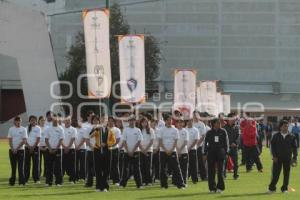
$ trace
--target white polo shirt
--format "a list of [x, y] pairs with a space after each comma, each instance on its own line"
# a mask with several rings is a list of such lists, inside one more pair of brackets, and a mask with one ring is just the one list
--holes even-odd
[[[29, 146], [33, 146], [36, 142], [37, 138], [41, 138], [41, 128], [38, 126], [34, 126], [33, 128], [32, 126], [31, 132], [28, 133], [28, 137], [27, 142], [29, 145]], [[27, 129], [28, 131], [28, 126]], [[39, 147], [39, 144], [38, 145]]]
[[[128, 148], [129, 151], [131, 152], [136, 144], [140, 141], [142, 141], [142, 134], [140, 129], [135, 127], [134, 128], [128, 127], [126, 127], [123, 132], [123, 138], [122, 136], [124, 142], [126, 141]], [[140, 151], [139, 147], [138, 147], [135, 152], [136, 152]]]
[[42, 146], [46, 146], [45, 139], [45, 127], [40, 127], [41, 129], [41, 136], [39, 146], [44, 147]]
[[[162, 144], [164, 145], [167, 150], [171, 150], [172, 146], [173, 147], [175, 140], [178, 140], [179, 138], [179, 136], [178, 129], [177, 129], [174, 127], [173, 126], [169, 128], [165, 126], [159, 130], [158, 138], [162, 140]], [[161, 148], [160, 147], [160, 151], [164, 152], [165, 151]], [[174, 152], [176, 152], [176, 148], [175, 147]]]
[[[93, 128], [93, 125], [89, 124], [90, 125], [83, 127], [86, 129], [87, 133], [85, 136], [85, 139], [88, 139], [90, 144], [92, 145], [92, 147], [94, 146], [96, 142], [95, 143], [95, 138], [93, 137], [94, 138], [90, 138], [90, 134]], [[89, 151], [93, 151], [93, 148], [92, 148], [88, 145], [86, 145], [86, 150]]]
[[88, 122], [84, 122], [83, 124], [82, 122], [82, 128], [87, 128], [85, 129], [90, 128], [94, 126], [92, 124]]
[[157, 128], [154, 129], [155, 138], [153, 142], [153, 149], [158, 149], [159, 147], [159, 138], [158, 137], [159, 129]]
[[[22, 141], [23, 139], [27, 139], [28, 137], [26, 128], [21, 126], [19, 127], [14, 126], [10, 128], [9, 128], [8, 132], [8, 136], [7, 137], [12, 139], [12, 143], [13, 149], [16, 149]], [[24, 150], [25, 145], [23, 145], [17, 150]]]
[[[73, 139], [71, 138], [75, 138], [75, 140], [77, 136], [77, 132], [76, 128], [75, 128], [71, 126], [67, 128], [66, 127], [62, 128], [64, 129], [64, 134], [65, 136], [63, 142], [64, 146], [68, 146], [70, 142]], [[70, 148], [71, 149], [75, 149], [75, 144], [74, 141]]]
[[184, 128], [180, 129], [178, 129], [179, 138], [177, 142], [177, 149], [179, 154], [184, 154], [188, 153], [188, 149], [186, 144], [180, 153], [179, 151], [179, 147], [180, 149], [181, 147], [184, 143], [184, 142], [188, 142], [189, 141], [189, 137], [188, 137], [189, 135], [186, 129]]
[[[112, 127], [111, 130], [115, 135], [116, 140], [120, 139], [121, 141], [121, 130], [120, 129], [116, 127]], [[120, 141], [119, 143], [112, 147], [111, 148], [111, 149], [115, 149], [119, 148]]]
[[[147, 129], [143, 129], [142, 131], [142, 135], [143, 139], [141, 143], [141, 146], [144, 148], [146, 148], [149, 144], [152, 139], [154, 141], [155, 140], [155, 136], [154, 131], [151, 127], [150, 129], [150, 133], [148, 134], [146, 130]], [[152, 144], [148, 150], [148, 152], [153, 152], [153, 146]]]
[[[64, 139], [64, 131], [62, 127], [61, 126], [57, 126], [55, 127], [54, 126], [47, 128], [45, 131], [45, 139], [48, 139], [50, 147], [53, 149], [56, 149], [60, 139]], [[60, 146], [59, 148], [61, 149], [62, 147]]]
[[[75, 143], [77, 147], [81, 142], [84, 139], [89, 138], [89, 136], [86, 128], [80, 127], [82, 128], [77, 128], [77, 138], [76, 136]], [[85, 142], [81, 145], [80, 149], [85, 150], [86, 148], [86, 142]]]
[[44, 125], [45, 129], [46, 129], [53, 126], [53, 122], [51, 122], [53, 121], [49, 122], [46, 120]]
[[[200, 135], [198, 129], [194, 127], [190, 128], [186, 128], [187, 132], [188, 130], [189, 137], [188, 146], [187, 144], [188, 148], [193, 144], [195, 140], [199, 140], [200, 139]], [[196, 150], [197, 148], [197, 144], [192, 148], [190, 149], [192, 150]]]
[[165, 127], [165, 122], [163, 120], [159, 120], [157, 126], [158, 129], [160, 129], [164, 127]]
[[[198, 129], [199, 133], [199, 137], [201, 138], [206, 136], [207, 130], [206, 125], [201, 121], [197, 121], [199, 122], [193, 123], [193, 126]], [[200, 145], [201, 146], [203, 146], [204, 142], [204, 139]]]

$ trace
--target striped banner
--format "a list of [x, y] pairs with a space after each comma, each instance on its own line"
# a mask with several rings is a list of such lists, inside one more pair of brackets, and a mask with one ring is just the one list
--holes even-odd
[[119, 58], [120, 74], [121, 102], [126, 103], [141, 103], [145, 102], [145, 54], [144, 35], [123, 35], [118, 36], [119, 46]]
[[174, 109], [177, 110], [181, 111], [182, 114], [183, 112], [183, 116], [187, 119], [191, 117], [193, 112], [195, 109], [196, 89], [196, 81], [197, 71], [192, 69], [176, 69], [175, 71], [174, 86]]
[[102, 98], [109, 97], [111, 89], [111, 69], [110, 56], [109, 33], [109, 11], [106, 9], [96, 9], [92, 10], [84, 10], [83, 13], [84, 33], [85, 37], [86, 57], [87, 74], [88, 82], [88, 94], [89, 98], [93, 98], [98, 99]]

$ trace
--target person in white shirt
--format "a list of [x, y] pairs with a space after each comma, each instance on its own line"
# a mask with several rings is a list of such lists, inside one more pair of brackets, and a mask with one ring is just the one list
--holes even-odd
[[87, 129], [82, 127], [82, 123], [80, 119], [77, 123], [77, 136], [75, 140], [76, 159], [76, 168], [75, 166], [76, 174], [76, 179], [77, 181], [81, 179], [81, 180], [85, 180], [85, 175], [86, 169], [85, 165], [86, 157], [86, 141], [89, 136], [88, 130]]
[[55, 183], [57, 186], [61, 186], [63, 181], [62, 176], [62, 145], [64, 137], [64, 131], [62, 127], [58, 125], [58, 119], [56, 114], [53, 114], [53, 121], [52, 126], [46, 129], [45, 132], [45, 142], [47, 146], [47, 152], [46, 156], [47, 160], [47, 165], [48, 165], [46, 173], [46, 186], [52, 186], [53, 182], [53, 175], [55, 175]]
[[170, 168], [173, 173], [174, 179], [174, 184], [180, 189], [186, 188], [185, 187], [182, 177], [176, 150], [177, 142], [179, 138], [178, 129], [172, 126], [172, 116], [170, 115], [165, 115], [165, 127], [161, 128], [158, 135], [159, 140], [160, 152], [160, 168], [161, 170], [160, 175], [161, 183], [161, 187], [167, 189], [168, 187], [168, 182], [167, 167]]
[[92, 124], [92, 118], [95, 114], [94, 111], [91, 110], [87, 112], [87, 116], [86, 117], [87, 121], [83, 123], [82, 122], [82, 127], [87, 129], [91, 128]]
[[152, 160], [153, 148], [153, 144], [155, 137], [154, 131], [150, 126], [149, 122], [147, 118], [142, 118], [139, 123], [139, 127], [141, 130], [143, 139], [141, 143], [141, 159], [140, 157], [142, 180], [143, 184], [147, 186], [151, 184], [152, 184], [152, 177], [151, 173], [152, 169]]
[[199, 135], [200, 139], [198, 140], [197, 149], [198, 168], [198, 172], [202, 181], [208, 180], [207, 179], [207, 171], [205, 162], [203, 160], [203, 149], [205, 137], [207, 132], [207, 128], [205, 124], [205, 123], [200, 120], [200, 117], [206, 117], [204, 116], [200, 116], [200, 114], [198, 111], [194, 111], [193, 114], [193, 127], [197, 128], [199, 132]]
[[46, 153], [47, 149], [45, 141], [45, 128], [46, 130], [45, 122], [45, 118], [44, 116], [40, 116], [38, 120], [38, 125], [41, 129], [41, 135], [39, 147], [40, 153], [40, 176], [41, 176], [43, 172], [43, 177], [46, 177], [46, 170], [47, 166], [46, 161]]
[[121, 137], [121, 130], [115, 126], [115, 120], [112, 116], [108, 117], [107, 127], [109, 131], [112, 131], [116, 138], [116, 142], [109, 148], [109, 152], [110, 158], [109, 157], [110, 163], [110, 178], [115, 185], [119, 186], [120, 179], [119, 160], [119, 144]]
[[197, 150], [197, 145], [199, 138], [200, 140], [199, 132], [197, 128], [193, 127], [193, 120], [191, 119], [187, 121], [187, 126], [186, 130], [188, 131], [189, 136], [189, 140], [187, 145], [189, 153], [189, 168], [188, 173], [189, 171], [189, 177], [191, 177], [193, 183], [196, 184], [198, 181], [198, 169]]
[[153, 119], [152, 118], [150, 125], [150, 126], [154, 131], [155, 138], [153, 142], [153, 148], [152, 165], [152, 182], [156, 182], [154, 181], [159, 180], [159, 161], [159, 141], [158, 136], [157, 136], [159, 131], [158, 127], [158, 123], [157, 120]]
[[53, 122], [52, 121], [52, 115], [53, 115], [52, 111], [48, 111], [46, 114], [46, 118], [45, 125], [44, 124], [45, 128], [51, 127]]
[[25, 163], [24, 168], [25, 182], [27, 183], [29, 179], [30, 175], [31, 163], [32, 160], [32, 176], [34, 183], [39, 183], [40, 181], [40, 175], [39, 164], [40, 155], [39, 146], [41, 135], [41, 128], [35, 124], [37, 124], [37, 117], [35, 116], [30, 116], [29, 119], [29, 124], [27, 128], [28, 137], [27, 142], [25, 148]]
[[11, 168], [11, 176], [9, 180], [9, 184], [10, 186], [14, 186], [15, 185], [16, 175], [16, 170], [18, 166], [18, 170], [19, 180], [18, 178], [19, 185], [26, 185], [25, 180], [24, 173], [23, 168], [24, 170], [24, 158], [25, 154], [24, 150], [24, 146], [26, 143], [28, 137], [26, 128], [22, 127], [21, 125], [22, 119], [18, 116], [14, 118], [14, 126], [9, 129], [8, 132], [9, 147], [10, 147], [9, 151], [9, 155]]
[[120, 136], [120, 140], [118, 146], [119, 144], [119, 164], [120, 178], [120, 180], [122, 176], [123, 178], [124, 167], [123, 162], [124, 164], [124, 159], [125, 151], [123, 143], [123, 129], [124, 131], [122, 120], [118, 119], [116, 119], [115, 122], [116, 127], [119, 128], [121, 134]]
[[77, 136], [77, 129], [72, 126], [71, 125], [71, 116], [67, 116], [64, 121], [64, 127], [63, 125], [64, 132], [63, 149], [63, 175], [66, 171], [66, 173], [69, 177], [69, 182], [73, 183], [73, 185], [76, 181], [75, 162], [76, 155], [75, 148], [75, 140]]
[[185, 185], [187, 185], [188, 166], [189, 163], [188, 150], [187, 146], [189, 139], [187, 130], [183, 127], [185, 127], [185, 121], [184, 123], [183, 119], [178, 119], [176, 123], [176, 126], [178, 129], [179, 138], [177, 142], [177, 146], [176, 149], [178, 154], [180, 167], [182, 175], [183, 180]]
[[131, 115], [129, 118], [128, 123], [129, 121], [129, 126], [124, 129], [122, 138], [124, 147], [125, 148], [124, 163], [124, 170], [122, 178], [120, 184], [121, 187], [126, 187], [128, 181], [130, 177], [130, 171], [131, 167], [133, 167], [133, 171], [135, 183], [137, 188], [141, 188], [142, 186], [141, 174], [140, 167], [140, 147], [139, 149], [142, 139], [142, 134], [140, 129], [135, 127], [135, 125], [136, 121], [135, 116]]

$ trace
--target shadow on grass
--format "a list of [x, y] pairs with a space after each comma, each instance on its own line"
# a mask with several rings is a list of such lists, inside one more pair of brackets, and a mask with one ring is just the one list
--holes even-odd
[[234, 198], [249, 197], [253, 197], [258, 196], [256, 197], [261, 196], [269, 196], [271, 195], [266, 192], [262, 192], [260, 193], [253, 193], [249, 194], [249, 193], [242, 194], [224, 195], [218, 196], [218, 198]]
[[[39, 196], [44, 196], [42, 197], [51, 196], [67, 196], [78, 195], [82, 194], [95, 193], [95, 191], [77, 191], [79, 192], [73, 191], [75, 192], [71, 192], [59, 193], [60, 194], [54, 193], [47, 193], [39, 194]], [[11, 195], [15, 197], [21, 197], [23, 198], [30, 197], [28, 198], [32, 197], [37, 196], [37, 194], [22, 194], [18, 195]], [[10, 196], [5, 196], [8, 197], [12, 197]]]
[[162, 196], [163, 195], [157, 196], [148, 196], [140, 198], [137, 198], [142, 200], [149, 199], [156, 199], [171, 198], [184, 198], [196, 196], [206, 195], [210, 194], [207, 192], [200, 192], [196, 193], [192, 193], [184, 194], [168, 195]]

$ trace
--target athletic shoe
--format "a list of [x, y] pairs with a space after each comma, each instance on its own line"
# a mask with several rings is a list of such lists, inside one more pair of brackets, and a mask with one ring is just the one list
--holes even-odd
[[106, 189], [102, 190], [102, 192], [109, 192], [107, 191], [109, 190]]
[[62, 187], [62, 185], [60, 184], [56, 184], [57, 187]]
[[116, 185], [117, 187], [121, 185], [119, 183], [115, 183], [115, 187]]
[[214, 190], [210, 190], [211, 195], [212, 194], [216, 193], [216, 191]]
[[95, 192], [101, 192], [101, 190], [100, 189], [96, 189]]
[[216, 193], [220, 193], [219, 194], [223, 193], [223, 190], [219, 189], [217, 189]]
[[287, 194], [288, 192], [288, 190], [283, 190], [282, 193]]
[[276, 191], [272, 190], [268, 190], [267, 193], [270, 194], [276, 193]]

